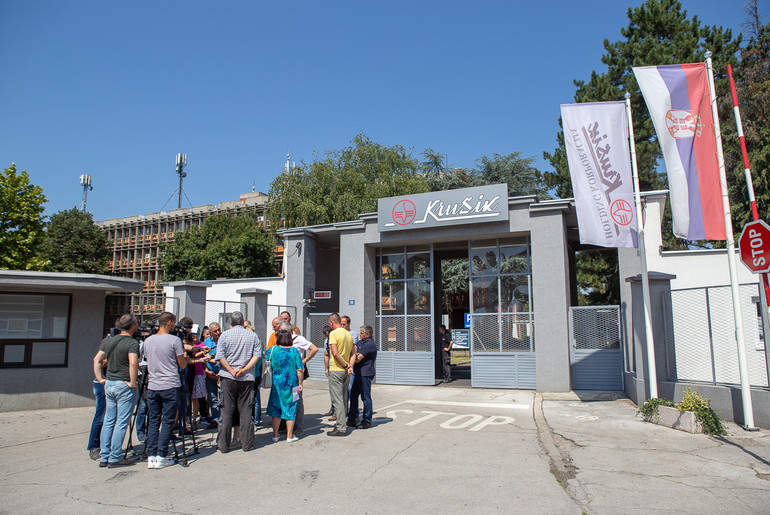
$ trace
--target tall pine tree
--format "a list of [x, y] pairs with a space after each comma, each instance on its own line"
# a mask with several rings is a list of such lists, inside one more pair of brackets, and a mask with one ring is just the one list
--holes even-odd
[[[712, 52], [718, 92], [728, 90], [726, 67], [728, 63], [736, 64], [741, 38], [733, 39], [731, 30], [713, 26], [703, 26], [697, 16], [690, 17], [678, 0], [649, 0], [638, 7], [628, 9], [629, 25], [621, 29], [622, 39], [616, 42], [604, 41], [605, 54], [600, 59], [607, 69], [603, 73], [592, 71], [589, 81], [575, 80], [575, 102], [619, 101], [623, 99], [625, 92], [630, 92], [633, 113], [637, 158], [641, 192], [666, 188], [666, 177], [658, 171], [661, 153], [652, 122], [632, 70], [633, 66], [663, 65], [704, 61], [707, 49]], [[616, 250], [580, 252], [578, 256], [577, 270], [581, 303], [598, 304], [615, 304], [619, 302], [619, 270]], [[562, 199], [573, 196], [568, 167], [563, 132], [557, 134], [558, 147], [551, 153], [544, 152], [544, 157], [553, 165], [554, 171], [544, 173], [547, 183]], [[664, 241], [667, 248], [684, 248], [686, 243], [675, 239], [671, 231], [669, 214], [664, 229]], [[729, 107], [722, 106], [723, 113], [729, 113]]]

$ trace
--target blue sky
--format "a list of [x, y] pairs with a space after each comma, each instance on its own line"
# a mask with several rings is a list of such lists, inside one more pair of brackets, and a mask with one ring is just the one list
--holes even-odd
[[[447, 154], [451, 165], [471, 167], [479, 156], [516, 152], [535, 157], [538, 168], [548, 169], [541, 152], [554, 150], [560, 103], [573, 101], [573, 79], [587, 79], [593, 69], [601, 70], [602, 40], [616, 41], [627, 22], [626, 8], [642, 3], [615, 1], [372, 1], [216, 2], [190, 1], [0, 0], [0, 164], [4, 168], [15, 162], [47, 195], [46, 215], [81, 204], [80, 174], [91, 174], [95, 189], [88, 194], [88, 210], [99, 220], [159, 211], [179, 184], [174, 168], [175, 153], [186, 152], [189, 160], [184, 189], [193, 205], [233, 200], [253, 187], [267, 193], [271, 179], [281, 171], [288, 148], [294, 161], [312, 161], [314, 152], [343, 148], [359, 132], [384, 145], [399, 144], [419, 152], [428, 147]], [[683, 0], [684, 7], [704, 23], [742, 31], [744, 0]], [[177, 207], [175, 194], [164, 210]]]

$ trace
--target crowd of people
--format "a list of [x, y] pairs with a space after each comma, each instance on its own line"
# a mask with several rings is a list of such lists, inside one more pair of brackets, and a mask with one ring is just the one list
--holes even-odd
[[[264, 347], [250, 322], [239, 312], [232, 312], [226, 332], [216, 321], [201, 329], [188, 317], [177, 320], [173, 313], [162, 313], [152, 334], [140, 332], [137, 320], [131, 313], [119, 317], [112, 332], [102, 340], [93, 361], [96, 406], [88, 443], [89, 458], [99, 461], [99, 467], [113, 468], [134, 465], [139, 461], [128, 453], [134, 428], [149, 469], [161, 469], [174, 464], [177, 454], [176, 441], [197, 430], [217, 430], [216, 445], [219, 452], [226, 453], [239, 446], [246, 452], [254, 447], [255, 427], [261, 425], [262, 406], [260, 388], [270, 389], [265, 412], [271, 418], [272, 442], [279, 442], [284, 431], [288, 442], [296, 442], [304, 432], [303, 385], [309, 375], [307, 364], [320, 350], [291, 321], [291, 314], [285, 311], [272, 321], [273, 331]], [[347, 435], [347, 427], [371, 428], [373, 411], [371, 392], [377, 349], [371, 326], [363, 326], [357, 331], [351, 330], [351, 319], [333, 312], [324, 328], [324, 361], [332, 407], [325, 415], [335, 425], [326, 435], [338, 437]], [[359, 418], [359, 397], [363, 406]]]

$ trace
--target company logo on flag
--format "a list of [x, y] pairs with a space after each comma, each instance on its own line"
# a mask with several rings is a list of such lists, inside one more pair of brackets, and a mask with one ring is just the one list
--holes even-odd
[[610, 247], [632, 248], [637, 246], [637, 226], [633, 204], [633, 190], [628, 138], [628, 126], [624, 102], [601, 102], [603, 103], [563, 104], [561, 108], [566, 150], [575, 200], [581, 243]]
[[675, 236], [691, 240], [725, 240], [725, 233], [714, 128], [709, 93], [707, 69], [704, 63], [633, 68], [653, 121], [663, 153], [667, 170]]

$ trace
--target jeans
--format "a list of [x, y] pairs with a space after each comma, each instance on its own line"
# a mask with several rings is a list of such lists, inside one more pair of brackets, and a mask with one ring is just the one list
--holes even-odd
[[123, 381], [107, 380], [105, 386], [106, 410], [102, 430], [100, 436], [101, 443], [100, 462], [117, 462], [124, 458], [122, 447], [128, 425], [136, 398], [137, 390], [131, 388]]
[[208, 400], [210, 409], [210, 413], [213, 420], [218, 423], [220, 422], [220, 409], [218, 400], [219, 394], [219, 388], [216, 379], [209, 379], [207, 376], [206, 380], [206, 384], [208, 395]]
[[350, 376], [346, 371], [329, 370], [328, 385], [337, 417], [335, 424], [335, 429], [340, 432], [346, 432], [346, 417], [343, 415], [347, 412], [346, 407], [348, 400], [348, 388]]
[[140, 440], [145, 438], [147, 431], [148, 411], [147, 396], [147, 392], [146, 394], [139, 397], [138, 403], [139, 403], [138, 407], [136, 423], [136, 430], [137, 436]]
[[93, 382], [93, 391], [96, 403], [95, 407], [95, 411], [92, 423], [87, 450], [100, 448], [100, 435], [103, 425], [106, 404], [104, 387], [105, 386], [98, 382]]
[[178, 391], [177, 387], [160, 391], [147, 390], [147, 399], [149, 414], [149, 419], [147, 439], [147, 456], [158, 456], [167, 457], [168, 445], [173, 433], [173, 426], [177, 410]]
[[362, 422], [372, 423], [373, 412], [371, 392], [371, 388], [373, 377], [369, 376], [361, 376], [360, 374], [355, 376], [351, 390], [350, 403], [350, 407], [347, 416], [348, 421], [354, 424], [358, 416], [358, 396], [360, 395], [363, 405], [363, 413]]

